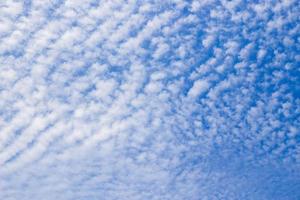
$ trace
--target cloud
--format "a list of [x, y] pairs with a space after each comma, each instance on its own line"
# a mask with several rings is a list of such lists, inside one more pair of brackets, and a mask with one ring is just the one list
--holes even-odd
[[202, 94], [209, 89], [210, 85], [206, 80], [198, 80], [194, 82], [192, 88], [189, 90], [188, 95], [189, 97], [194, 98]]
[[3, 1], [0, 7], [0, 199], [108, 199], [170, 199], [174, 200], [191, 199], [298, 199], [300, 151], [299, 146], [299, 73], [297, 69], [299, 58], [297, 53], [299, 36], [297, 23], [299, 6], [296, 1], [265, 2], [221, 1], [125, 1], [121, 0], [107, 1], [90, 0], [80, 1], [35, 1]]

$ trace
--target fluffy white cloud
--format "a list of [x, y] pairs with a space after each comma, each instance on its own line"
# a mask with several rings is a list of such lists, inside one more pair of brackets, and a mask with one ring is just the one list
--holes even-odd
[[189, 90], [188, 95], [189, 97], [194, 98], [202, 94], [208, 90], [210, 86], [209, 82], [205, 80], [198, 80], [194, 82], [192, 88]]
[[238, 1], [189, 1], [181, 0], [167, 1], [103, 0], [67, 1], [54, 0], [45, 1], [33, 0], [29, 1], [2, 1], [0, 5], [0, 199], [108, 199], [170, 199], [174, 200], [191, 199], [298, 199], [300, 153], [299, 142], [299, 72], [297, 68], [299, 43], [298, 6], [297, 1], [254, 2]]

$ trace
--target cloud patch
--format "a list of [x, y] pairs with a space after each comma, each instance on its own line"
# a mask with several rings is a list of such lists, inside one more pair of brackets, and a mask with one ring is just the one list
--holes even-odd
[[78, 199], [154, 199], [190, 200], [219, 199], [298, 199], [300, 151], [299, 144], [299, 90], [298, 52], [299, 46], [298, 1], [251, 2], [245, 1], [187, 1], [183, 0], [169, 1], [100, 1], [96, 0], [76, 1], [34, 1], [5, 1], [0, 4], [0, 199], [55, 199], [59, 200]]

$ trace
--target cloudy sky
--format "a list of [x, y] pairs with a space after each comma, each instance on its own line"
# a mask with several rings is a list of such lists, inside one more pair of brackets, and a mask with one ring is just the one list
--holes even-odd
[[0, 5], [0, 200], [7, 200], [300, 200], [300, 3], [296, 0], [73, 0], [1, 0]]

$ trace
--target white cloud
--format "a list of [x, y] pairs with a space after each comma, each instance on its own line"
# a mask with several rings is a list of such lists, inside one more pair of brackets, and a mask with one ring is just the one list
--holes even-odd
[[188, 95], [189, 97], [193, 98], [197, 97], [207, 91], [210, 87], [210, 83], [208, 81], [204, 80], [198, 80], [194, 82], [192, 88], [189, 90]]
[[[299, 123], [298, 117], [299, 103], [297, 96], [297, 45], [297, 12], [298, 4], [294, 1], [271, 2], [213, 1], [125, 1], [121, 0], [107, 1], [90, 0], [82, 1], [14, 1], [0, 1], [0, 199], [100, 199], [200, 199], [274, 199], [272, 193], [280, 190], [278, 200], [288, 192], [292, 200], [299, 192], [292, 186], [296, 179], [293, 170], [297, 171], [300, 159], [298, 135]], [[275, 169], [281, 169], [285, 174], [283, 178], [277, 179], [282, 174]]]
[[94, 92], [93, 91], [93, 96], [94, 96], [99, 99], [105, 101], [110, 99], [110, 95], [113, 93], [116, 88], [116, 82], [114, 80], [110, 79], [106, 80], [101, 80], [97, 82], [95, 86], [96, 88]]
[[213, 43], [215, 39], [216, 38], [212, 35], [208, 35], [202, 42], [203, 46], [206, 48], [210, 47]]

